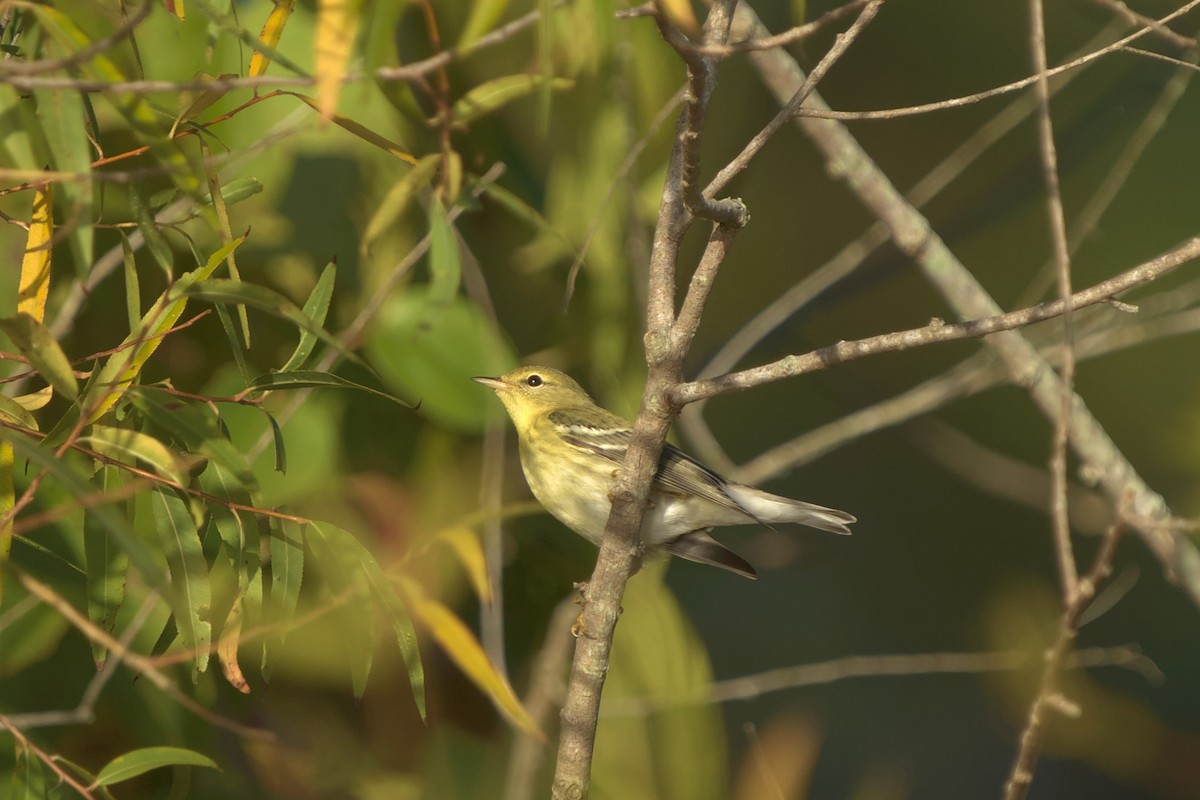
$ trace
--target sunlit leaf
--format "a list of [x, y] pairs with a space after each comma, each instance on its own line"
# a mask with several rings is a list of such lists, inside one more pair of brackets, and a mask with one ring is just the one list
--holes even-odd
[[38, 430], [37, 421], [22, 404], [15, 399], [0, 395], [0, 418], [32, 430]]
[[97, 373], [95, 383], [101, 393], [84, 422], [89, 424], [97, 420], [115, 405], [140, 372], [144, 364], [160, 345], [166, 332], [172, 328], [185, 310], [189, 288], [206, 280], [228, 254], [246, 240], [244, 235], [225, 245], [212, 254], [205, 265], [182, 276], [162, 294], [147, 312], [139, 325], [122, 343], [127, 346], [112, 354]]
[[440, 162], [440, 154], [431, 154], [423, 157], [398, 181], [391, 188], [385, 196], [372, 216], [363, 235], [362, 245], [363, 251], [369, 251], [373, 243], [382, 235], [397, 224], [402, 214], [416, 194], [429, 184]]
[[[196, 89], [190, 89], [180, 92], [176, 99], [176, 108], [178, 113], [176, 124], [190, 120], [201, 113], [225, 95], [230, 90], [223, 85], [216, 88]], [[215, 77], [203, 71], [198, 71], [191, 76], [189, 83], [215, 83], [237, 77], [234, 73], [224, 73]]]
[[506, 76], [488, 81], [470, 90], [454, 104], [451, 110], [451, 117], [455, 124], [467, 125], [490, 113], [495, 111], [516, 100], [527, 96], [543, 88], [551, 90], [564, 90], [574, 87], [574, 81], [564, 78], [549, 78], [540, 74], [520, 74]]
[[[331, 300], [336, 277], [336, 259], [325, 267], [304, 306], [302, 312], [309, 321], [312, 327], [319, 329], [323, 328]], [[309, 358], [319, 338], [307, 328], [301, 328], [297, 347], [286, 363], [280, 368], [279, 373], [292, 372], [301, 368]]]
[[53, 235], [52, 187], [48, 185], [34, 192], [31, 220], [20, 274], [17, 310], [40, 322], [44, 319], [45, 307], [49, 289], [51, 270], [51, 246]]
[[477, 639], [467, 626], [445, 606], [426, 595], [419, 585], [407, 578], [400, 582], [402, 594], [414, 616], [462, 671], [493, 703], [510, 722], [528, 733], [539, 738], [543, 736], [537, 724], [520, 703], [507, 679], [491, 662]]
[[244, 454], [237, 449], [225, 436], [211, 410], [203, 406], [180, 404], [169, 401], [164, 394], [149, 390], [137, 389], [130, 394], [134, 406], [156, 425], [187, 446], [188, 451], [202, 454], [228, 471], [242, 485], [252, 488], [256, 487], [256, 481]]
[[246, 694], [250, 693], [250, 686], [243, 673], [238, 662], [238, 648], [242, 627], [242, 605], [240, 597], [234, 601], [222, 630], [217, 649], [217, 655], [223, 674], [228, 682], [241, 693]]
[[34, 411], [45, 407], [49, 402], [52, 397], [53, 393], [52, 387], [46, 386], [32, 392], [18, 396], [11, 399], [17, 404], [28, 411]]
[[674, 25], [690, 37], [697, 37], [701, 32], [700, 27], [691, 4], [690, 0], [655, 0], [655, 4], [660, 12]]
[[362, 6], [362, 0], [318, 0], [317, 9], [315, 52], [316, 95], [319, 112], [327, 119], [332, 119], [336, 112], [343, 79], [347, 73], [351, 50], [355, 40]]
[[13, 317], [0, 319], [0, 328], [12, 341], [42, 377], [63, 396], [73, 400], [78, 397], [79, 389], [71, 364], [48, 329], [32, 316], [23, 312]]
[[211, 638], [211, 623], [210, 619], [211, 591], [208, 566], [203, 553], [198, 531], [185, 503], [172, 492], [163, 490], [154, 492], [153, 506], [155, 522], [171, 574], [172, 584], [172, 607], [182, 643], [194, 654], [193, 680], [207, 668]]
[[[273, 49], [277, 48], [285, 26], [295, 8], [295, 0], [274, 0], [274, 6], [263, 26], [259, 36], [259, 41], [268, 48]], [[248, 72], [249, 77], [264, 75], [270, 62], [270, 58], [260, 51], [256, 51], [252, 54]]]
[[[111, 633], [114, 629], [117, 615], [124, 601], [129, 557], [108, 536], [104, 525], [95, 512], [95, 506], [84, 508], [84, 544], [89, 620], [100, 629]], [[93, 492], [102, 495], [117, 491], [125, 483], [125, 473], [117, 467], [104, 466], [92, 478]], [[92, 642], [93, 657], [99, 669], [106, 661], [107, 649], [100, 643]]]
[[101, 769], [96, 777], [95, 786], [107, 786], [134, 778], [151, 770], [168, 766], [198, 766], [219, 769], [218, 765], [210, 758], [194, 751], [183, 748], [160, 746], [138, 749], [114, 758]]

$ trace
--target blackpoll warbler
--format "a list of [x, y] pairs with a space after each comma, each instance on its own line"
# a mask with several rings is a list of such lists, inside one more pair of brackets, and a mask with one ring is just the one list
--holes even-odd
[[[610, 492], [632, 436], [632, 426], [622, 418], [598, 406], [574, 380], [560, 371], [543, 367], [522, 367], [499, 377], [474, 377], [476, 381], [495, 391], [516, 426], [523, 472], [534, 495], [554, 517], [596, 545], [600, 544], [610, 509]], [[755, 579], [755, 568], [708, 535], [712, 527], [751, 523], [796, 523], [840, 534], [850, 534], [847, 524], [857, 521], [854, 516], [841, 511], [778, 496], [727, 480], [669, 444], [664, 447], [640, 534], [647, 548], [662, 548], [683, 558], [715, 566]]]

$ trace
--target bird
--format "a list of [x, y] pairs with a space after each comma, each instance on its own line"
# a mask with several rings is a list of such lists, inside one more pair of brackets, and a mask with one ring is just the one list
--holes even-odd
[[[527, 365], [496, 377], [477, 376], [471, 379], [491, 389], [502, 402], [518, 433], [520, 461], [527, 482], [537, 500], [560, 522], [599, 547], [611, 506], [610, 494], [632, 437], [633, 427], [627, 420], [599, 406], [575, 380], [557, 369]], [[714, 527], [753, 523], [769, 526], [778, 523], [793, 523], [839, 534], [851, 534], [848, 525], [857, 521], [853, 514], [780, 496], [727, 479], [670, 444], [664, 445], [640, 533], [646, 550], [662, 550], [685, 559], [717, 567], [751, 579], [758, 577], [753, 565], [708, 535]]]

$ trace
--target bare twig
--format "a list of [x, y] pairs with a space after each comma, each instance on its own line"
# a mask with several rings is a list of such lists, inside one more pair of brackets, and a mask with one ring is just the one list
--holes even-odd
[[1096, 4], [1107, 8], [1133, 25], [1148, 27], [1162, 40], [1181, 50], [1195, 49], [1199, 44], [1195, 38], [1184, 36], [1175, 32], [1164, 24], [1131, 10], [1122, 0], [1093, 0]]
[[1038, 322], [1061, 316], [1066, 308], [1077, 309], [1106, 302], [1115, 295], [1154, 280], [1164, 274], [1200, 257], [1200, 236], [1169, 252], [1117, 276], [1074, 294], [1065, 303], [1062, 299], [1019, 310], [955, 324], [935, 320], [923, 327], [851, 341], [845, 341], [801, 355], [791, 355], [769, 364], [716, 377], [682, 384], [673, 391], [672, 399], [681, 405], [721, 394], [742, 390], [823, 369], [829, 366], [870, 355], [900, 351], [934, 343], [981, 337], [1014, 330]]
[[52, 770], [62, 782], [68, 785], [82, 797], [88, 800], [94, 800], [94, 796], [88, 788], [80, 783], [60, 766], [55, 758], [44, 751], [28, 740], [19, 727], [13, 723], [9, 717], [0, 713], [0, 726], [8, 730], [26, 752], [27, 758], [31, 756], [36, 758]]
[[1052, 485], [1051, 504], [1054, 540], [1064, 603], [1069, 603], [1075, 593], [1078, 579], [1070, 537], [1067, 464], [1068, 435], [1074, 390], [1075, 358], [1073, 326], [1073, 310], [1067, 299], [1071, 297], [1071, 262], [1058, 171], [1057, 153], [1050, 110], [1050, 96], [1042, 0], [1030, 0], [1031, 42], [1034, 70], [1038, 77], [1034, 87], [1039, 104], [1036, 116], [1043, 177], [1046, 188], [1048, 213], [1060, 298], [1064, 304], [1061, 318], [1063, 335], [1063, 356], [1060, 368], [1061, 399], [1059, 411], [1054, 417], [1053, 445], [1050, 464]]
[[1119, 519], [1109, 529], [1089, 571], [1079, 582], [1077, 591], [1064, 608], [1057, 640], [1047, 652], [1038, 695], [1031, 705], [1026, 725], [1021, 737], [1021, 744], [1006, 786], [1005, 800], [1022, 800], [1027, 794], [1040, 751], [1044, 723], [1047, 712], [1059, 705], [1060, 695], [1058, 684], [1059, 676], [1070, 651], [1070, 646], [1077, 632], [1081, 615], [1086, 611], [1095, 596], [1097, 587], [1110, 573], [1117, 545], [1125, 526], [1124, 521]]

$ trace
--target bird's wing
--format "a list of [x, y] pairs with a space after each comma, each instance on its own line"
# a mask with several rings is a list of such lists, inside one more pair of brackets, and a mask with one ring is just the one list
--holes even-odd
[[[619, 466], [623, 463], [627, 449], [632, 438], [632, 430], [623, 419], [602, 410], [585, 414], [573, 409], [569, 412], [559, 411], [551, 412], [548, 417], [563, 440], [574, 447], [604, 458]], [[654, 490], [686, 496], [697, 496], [723, 507], [733, 509], [746, 515], [749, 520], [760, 521], [735, 501], [724, 491], [727, 481], [721, 476], [686, 454], [669, 444], [664, 444], [655, 481]]]

